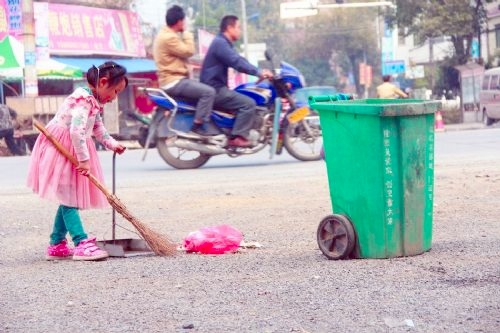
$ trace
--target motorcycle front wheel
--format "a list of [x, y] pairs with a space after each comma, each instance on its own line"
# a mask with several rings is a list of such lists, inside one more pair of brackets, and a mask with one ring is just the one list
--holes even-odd
[[177, 169], [193, 169], [198, 168], [202, 166], [209, 160], [211, 156], [196, 151], [188, 150], [168, 145], [168, 139], [159, 139], [156, 143], [157, 148], [160, 155], [164, 160], [168, 164], [173, 167]]
[[307, 117], [299, 122], [293, 124], [289, 124], [285, 130], [283, 138], [283, 143], [290, 155], [301, 161], [314, 161], [322, 159], [320, 154], [323, 143], [322, 132], [319, 122], [319, 116], [315, 116]]

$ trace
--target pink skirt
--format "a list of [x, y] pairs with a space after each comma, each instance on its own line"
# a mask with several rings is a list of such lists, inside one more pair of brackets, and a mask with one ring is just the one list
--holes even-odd
[[[69, 160], [59, 152], [51, 142], [42, 134], [40, 134], [33, 149], [28, 174], [27, 185], [42, 198], [50, 200], [66, 206], [82, 209], [101, 208], [109, 207], [109, 203], [104, 195], [88, 178], [80, 174]], [[68, 128], [55, 125], [49, 125], [47, 129], [57, 141], [61, 143], [76, 159], [75, 151], [71, 142], [70, 133]], [[98, 158], [94, 142], [91, 138], [87, 138], [87, 143], [90, 159], [90, 172], [103, 184], [103, 173]]]

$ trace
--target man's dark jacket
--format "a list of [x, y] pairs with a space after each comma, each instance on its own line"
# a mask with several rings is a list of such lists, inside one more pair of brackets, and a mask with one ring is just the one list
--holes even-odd
[[239, 55], [234, 49], [232, 44], [223, 34], [219, 34], [214, 39], [209, 48], [204, 60], [201, 72], [200, 79], [201, 82], [217, 89], [227, 86], [228, 76], [228, 68], [230, 67], [240, 72], [255, 76], [259, 76], [259, 69], [251, 64], [244, 58]]

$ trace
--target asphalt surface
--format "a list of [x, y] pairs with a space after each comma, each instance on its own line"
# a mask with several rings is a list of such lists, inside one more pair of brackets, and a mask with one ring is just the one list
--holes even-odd
[[[324, 162], [297, 162], [287, 155], [269, 162], [267, 153], [240, 159], [213, 158], [203, 169], [180, 171], [166, 167], [153, 150], [145, 163], [139, 161], [140, 151], [132, 151], [119, 157], [117, 194], [132, 212], [150, 226], [179, 242], [190, 232], [201, 227], [226, 223], [243, 231], [246, 241], [258, 241], [264, 248], [243, 250], [239, 253], [215, 256], [180, 253], [173, 257], [141, 257], [93, 262], [48, 262], [43, 259], [57, 205], [41, 200], [23, 186], [28, 158], [4, 158], [0, 160], [0, 241], [2, 245], [0, 262], [0, 332], [303, 332], [500, 332], [500, 207], [500, 129], [439, 133], [436, 138], [436, 153], [433, 246], [431, 251], [418, 256], [394, 259], [329, 261], [319, 251], [316, 242], [316, 229], [322, 217], [332, 213]], [[111, 212], [107, 210], [82, 211], [85, 228], [102, 240], [111, 238]], [[109, 180], [111, 153], [101, 153], [103, 165]], [[119, 228], [118, 237], [138, 237]], [[130, 228], [127, 221], [119, 218], [119, 225]]]

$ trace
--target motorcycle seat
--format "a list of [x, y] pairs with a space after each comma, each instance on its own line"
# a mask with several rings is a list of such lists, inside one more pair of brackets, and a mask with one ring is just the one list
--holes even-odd
[[[183, 96], [179, 96], [171, 95], [171, 97], [175, 99], [178, 102], [182, 102], [187, 104], [193, 107], [194, 108], [196, 107], [197, 101], [198, 100], [194, 99], [187, 98]], [[232, 114], [236, 113], [236, 110], [232, 109], [228, 109], [223, 107], [218, 106], [213, 108], [214, 111], [219, 111]]]
[[191, 99], [183, 96], [171, 95], [170, 95], [172, 98], [178, 102], [182, 102], [187, 104], [189, 105], [196, 106], [197, 102], [197, 100], [195, 99]]

